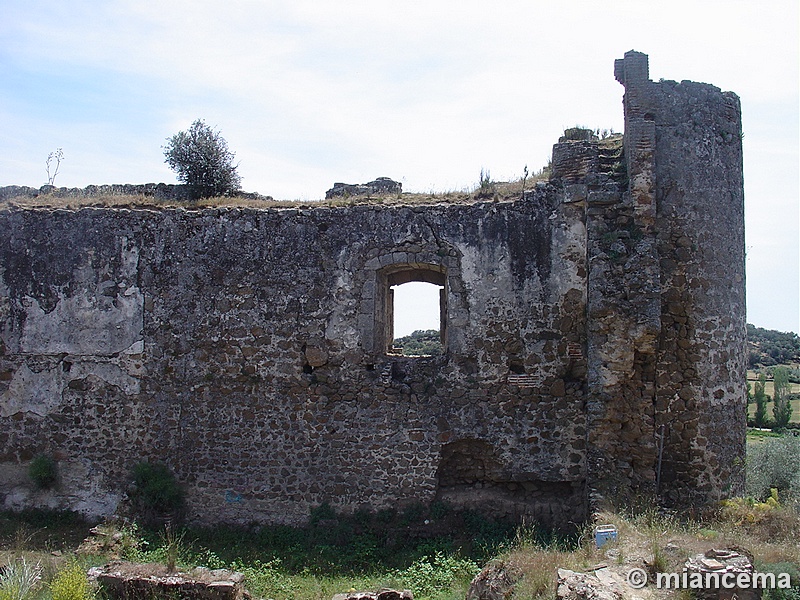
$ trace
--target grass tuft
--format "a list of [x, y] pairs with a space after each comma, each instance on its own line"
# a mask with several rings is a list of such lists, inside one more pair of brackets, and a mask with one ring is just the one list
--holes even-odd
[[34, 592], [38, 587], [42, 578], [42, 566], [38, 563], [28, 563], [25, 558], [20, 558], [7, 563], [0, 574], [0, 600], [26, 600], [32, 597]]

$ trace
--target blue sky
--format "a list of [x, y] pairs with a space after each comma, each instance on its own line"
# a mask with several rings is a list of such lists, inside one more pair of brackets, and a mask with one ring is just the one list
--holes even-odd
[[796, 0], [671, 2], [568, 0], [559, 1], [326, 1], [3, 0], [0, 23], [0, 184], [40, 186], [46, 182], [45, 158], [59, 146], [66, 156], [55, 184], [69, 187], [105, 183], [175, 182], [160, 149], [167, 138], [199, 117], [220, 130], [237, 156], [244, 189], [283, 199], [319, 199], [335, 181], [362, 182], [384, 175], [403, 181], [405, 191], [444, 191], [474, 187], [483, 168], [496, 180], [519, 177], [526, 165], [533, 171], [547, 163], [552, 145], [566, 126], [622, 129], [621, 86], [613, 79], [613, 61], [632, 48], [649, 54], [651, 78], [703, 81], [740, 94], [743, 108], [747, 233], [748, 321], [772, 329], [800, 331], [800, 217], [798, 213], [798, 4]]

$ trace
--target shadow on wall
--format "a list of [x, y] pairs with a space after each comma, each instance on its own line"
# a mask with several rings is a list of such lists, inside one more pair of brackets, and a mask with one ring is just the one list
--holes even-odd
[[437, 475], [438, 486], [436, 499], [462, 509], [476, 509], [500, 518], [519, 520], [532, 518], [549, 527], [562, 527], [577, 515], [573, 507], [582, 505], [584, 482], [548, 481], [527, 478], [523, 475], [512, 475], [499, 458], [493, 445], [485, 441], [476, 439], [464, 439], [445, 444], [442, 448]]

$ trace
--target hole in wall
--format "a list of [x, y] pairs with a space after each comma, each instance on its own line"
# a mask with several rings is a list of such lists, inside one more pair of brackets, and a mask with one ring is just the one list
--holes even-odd
[[503, 463], [496, 448], [489, 442], [476, 439], [461, 439], [442, 446], [440, 460], [437, 472], [437, 490], [436, 499], [460, 508], [478, 508], [496, 516], [517, 518], [530, 516], [545, 525], [552, 526], [571, 521], [579, 522], [584, 518], [583, 481], [545, 481], [531, 474], [512, 476]]
[[491, 444], [481, 440], [465, 439], [443, 445], [441, 452], [441, 460], [437, 473], [439, 488], [449, 488], [496, 482], [506, 479], [503, 466], [496, 454], [495, 450]]
[[508, 362], [508, 367], [511, 372], [515, 374], [525, 374], [526, 371], [523, 363], [521, 359], [510, 359]]
[[395, 362], [396, 363], [392, 363], [390, 373], [392, 381], [401, 382], [406, 378], [406, 374], [403, 369], [401, 365]]

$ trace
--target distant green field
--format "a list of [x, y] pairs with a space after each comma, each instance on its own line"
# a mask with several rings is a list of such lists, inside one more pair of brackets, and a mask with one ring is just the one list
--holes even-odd
[[[747, 373], [747, 380], [750, 384], [751, 388], [751, 394], [755, 383], [758, 379], [758, 371], [748, 370]], [[765, 393], [770, 396], [772, 396], [774, 392], [774, 387], [772, 379], [768, 379], [765, 383]], [[800, 384], [794, 383], [789, 383], [790, 393], [800, 393]], [[797, 368], [798, 365], [792, 363], [792, 368]]]
[[[790, 422], [796, 423], [800, 422], [800, 399], [792, 400], [792, 414]], [[747, 380], [751, 387], [751, 394], [758, 377], [757, 372], [753, 371], [747, 371]], [[772, 379], [765, 382], [765, 393], [771, 397], [774, 393], [774, 388]], [[796, 394], [800, 392], [800, 384], [794, 383], [789, 383], [790, 393]], [[773, 402], [767, 402], [767, 415], [771, 420], [773, 416]], [[755, 403], [749, 404], [748, 416], [753, 418], [755, 411]]]
[[757, 445], [762, 443], [769, 439], [780, 438], [783, 434], [773, 432], [769, 430], [752, 429], [750, 427], [747, 431], [747, 437], [746, 439], [748, 446]]
[[[795, 423], [800, 422], [800, 399], [796, 399], [791, 402], [792, 408], [792, 413], [790, 422]], [[767, 404], [767, 417], [772, 420], [773, 417], [773, 407], [774, 403], [770, 401]], [[748, 417], [754, 417], [756, 406], [754, 402], [748, 406]]]

